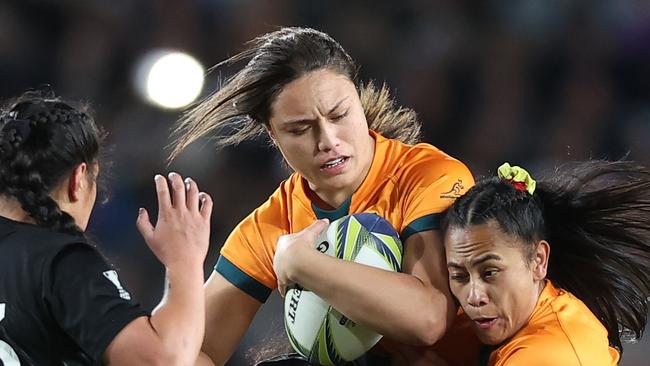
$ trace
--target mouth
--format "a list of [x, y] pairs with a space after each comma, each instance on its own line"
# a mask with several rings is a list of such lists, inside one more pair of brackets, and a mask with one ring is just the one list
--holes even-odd
[[342, 168], [349, 159], [349, 157], [347, 156], [343, 156], [332, 159], [331, 159], [326, 162], [320, 166], [320, 170], [323, 171], [334, 171], [339, 169]]
[[480, 317], [478, 318], [472, 319], [479, 329], [488, 329], [492, 327], [496, 322], [498, 318], [496, 317]]

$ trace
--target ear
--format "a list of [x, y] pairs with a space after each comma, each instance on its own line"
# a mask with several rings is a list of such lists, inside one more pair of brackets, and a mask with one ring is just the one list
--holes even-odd
[[86, 178], [88, 169], [87, 163], [83, 162], [73, 169], [68, 180], [68, 197], [71, 202], [76, 202], [80, 200], [82, 196], [81, 193], [85, 186], [89, 182]]
[[271, 128], [269, 123], [264, 123], [263, 125], [273, 145], [277, 146], [276, 137], [272, 129]]
[[533, 257], [533, 273], [534, 279], [540, 281], [546, 278], [549, 258], [550, 256], [550, 246], [548, 242], [544, 240], [542, 240], [537, 243]]

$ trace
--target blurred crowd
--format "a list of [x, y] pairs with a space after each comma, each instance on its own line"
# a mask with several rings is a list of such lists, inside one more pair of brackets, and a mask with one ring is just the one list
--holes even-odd
[[[477, 176], [490, 174], [503, 160], [522, 165], [534, 172], [546, 171], [563, 162], [593, 158], [629, 158], [650, 165], [650, 2], [634, 0], [575, 0], [553, 1], [521, 0], [486, 1], [456, 0], [349, 1], [159, 0], [0, 0], [0, 96], [2, 100], [48, 83], [62, 97], [90, 102], [98, 121], [107, 133], [110, 200], [97, 208], [89, 230], [113, 262], [123, 270], [126, 283], [148, 307], [157, 302], [163, 287], [163, 270], [141, 240], [134, 226], [138, 206], [154, 209], [153, 175], [173, 169], [193, 177], [215, 200], [212, 245], [205, 271], [214, 264], [221, 243], [239, 220], [263, 201], [288, 174], [279, 155], [263, 139], [220, 151], [213, 149], [208, 140], [196, 144], [168, 167], [166, 161], [170, 130], [182, 111], [161, 110], [142, 101], [133, 87], [134, 68], [139, 58], [154, 48], [180, 49], [196, 56], [207, 68], [243, 50], [245, 41], [281, 26], [310, 26], [335, 37], [360, 65], [360, 80], [387, 84], [400, 104], [414, 108], [424, 125], [424, 139], [465, 162]], [[234, 69], [226, 66], [209, 72], [203, 96], [215, 89]], [[634, 365], [636, 360], [624, 357], [624, 365]]]

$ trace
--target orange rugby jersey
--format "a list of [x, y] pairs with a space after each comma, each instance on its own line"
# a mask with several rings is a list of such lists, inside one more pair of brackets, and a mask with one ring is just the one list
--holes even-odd
[[277, 280], [273, 268], [273, 259], [277, 241], [280, 236], [302, 230], [319, 218], [327, 218], [331, 221], [352, 213], [369, 212], [375, 213], [387, 219], [401, 235], [403, 242], [409, 236], [415, 233], [439, 228], [440, 214], [459, 196], [474, 184], [473, 176], [464, 164], [428, 144], [410, 145], [384, 137], [373, 131], [369, 132], [375, 140], [375, 151], [373, 161], [368, 175], [358, 190], [343, 204], [335, 210], [328, 211], [316, 207], [307, 196], [308, 185], [301, 176], [295, 173], [282, 183], [269, 199], [255, 210], [238, 225], [230, 235], [222, 248], [215, 270], [233, 284], [263, 303], [277, 286]]
[[617, 364], [620, 356], [616, 349], [609, 346], [607, 330], [583, 302], [565, 290], [557, 288], [548, 280], [546, 285], [526, 326], [518, 332], [506, 343], [491, 353], [488, 365], [493, 366], [515, 366], [519, 365], [534, 366], [548, 366], [552, 365], [573, 366], [608, 366]]

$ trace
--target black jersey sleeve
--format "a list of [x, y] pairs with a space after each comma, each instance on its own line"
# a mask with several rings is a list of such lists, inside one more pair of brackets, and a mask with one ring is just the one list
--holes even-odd
[[53, 260], [48, 276], [44, 283], [49, 285], [49, 289], [45, 289], [45, 298], [53, 317], [65, 333], [69, 335], [86, 354], [96, 362], [100, 363], [105, 350], [117, 334], [129, 323], [138, 317], [150, 314], [132, 299], [130, 295], [119, 280], [118, 274], [95, 249], [87, 244], [73, 244], [65, 247]]

